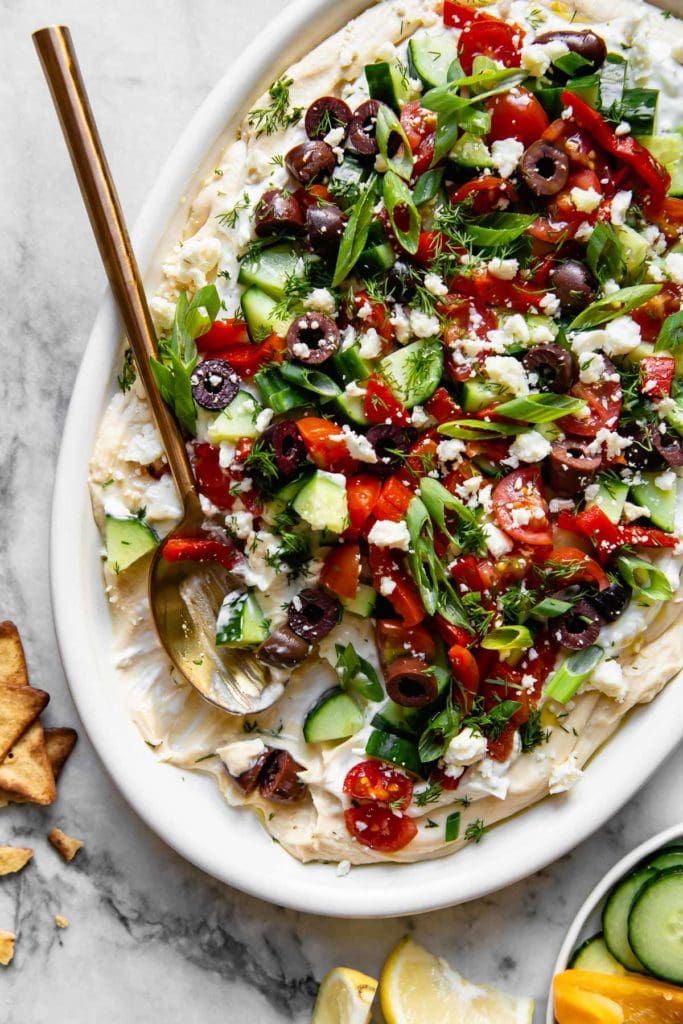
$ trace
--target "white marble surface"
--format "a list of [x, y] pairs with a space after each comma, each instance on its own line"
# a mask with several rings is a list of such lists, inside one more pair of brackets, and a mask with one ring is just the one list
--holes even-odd
[[[0, 840], [35, 846], [35, 860], [22, 875], [0, 880], [0, 928], [18, 932], [15, 962], [0, 974], [0, 1020], [5, 1024], [119, 1024], [147, 1024], [151, 1019], [188, 1024], [307, 1022], [318, 979], [331, 965], [343, 962], [374, 973], [395, 941], [408, 930], [468, 974], [537, 997], [539, 1021], [552, 963], [566, 927], [590, 888], [619, 856], [654, 832], [683, 818], [680, 749], [621, 814], [571, 855], [535, 877], [482, 901], [415, 919], [357, 923], [320, 919], [278, 910], [216, 884], [175, 856], [138, 820], [116, 792], [84, 736], [63, 778], [57, 803], [49, 809], [13, 807], [0, 812]], [[30, 30], [57, 18], [71, 26], [125, 210], [132, 221], [178, 133], [216, 79], [256, 31], [283, 6], [281, 0], [202, 0], [119, 0], [114, 4], [69, 0], [0, 0], [0, 122], [4, 127], [0, 156], [0, 304], [1, 390], [4, 425], [0, 441], [0, 617], [15, 618], [25, 638], [34, 681], [52, 693], [47, 721], [79, 725], [59, 663], [52, 629], [47, 576], [48, 513], [60, 432], [75, 373], [105, 282], [30, 39]], [[66, 866], [44, 840], [53, 823], [87, 841], [73, 865]], [[57, 912], [69, 917], [70, 929], [58, 933], [52, 919]]]

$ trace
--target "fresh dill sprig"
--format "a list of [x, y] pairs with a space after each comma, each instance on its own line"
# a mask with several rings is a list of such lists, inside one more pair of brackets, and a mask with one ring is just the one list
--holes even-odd
[[127, 348], [124, 353], [121, 373], [117, 378], [118, 385], [122, 393], [128, 392], [137, 379], [137, 372], [133, 357], [132, 349]]
[[290, 107], [290, 88], [293, 84], [293, 78], [283, 77], [273, 83], [268, 92], [270, 102], [268, 106], [252, 110], [248, 116], [248, 123], [255, 128], [257, 138], [263, 135], [271, 135], [279, 130], [283, 130], [299, 122], [303, 113], [303, 107]]
[[284, 167], [284, 154], [275, 154], [270, 161], [271, 164], [278, 167]]
[[431, 803], [437, 802], [443, 791], [443, 787], [440, 782], [436, 781], [430, 783], [425, 790], [416, 793], [414, 798], [416, 806], [424, 807]]
[[487, 828], [484, 823], [483, 819], [479, 818], [467, 825], [464, 835], [464, 839], [467, 841], [472, 841], [478, 844], [486, 832]]
[[519, 731], [521, 743], [521, 748], [523, 752], [528, 752], [545, 743], [549, 740], [551, 733], [550, 729], [543, 729], [541, 725], [541, 709], [535, 708], [531, 712], [528, 720], [521, 726]]
[[543, 591], [531, 587], [524, 581], [517, 581], [508, 585], [498, 599], [498, 606], [503, 616], [504, 624], [521, 624], [526, 620], [533, 607], [541, 600]]
[[244, 192], [241, 198], [237, 201], [233, 207], [226, 211], [217, 215], [216, 219], [220, 222], [222, 226], [232, 229], [236, 227], [240, 212], [249, 208], [250, 204], [250, 198], [248, 193]]
[[275, 454], [272, 448], [262, 441], [256, 441], [246, 458], [244, 464], [245, 471], [254, 481], [260, 495], [268, 498], [278, 487], [280, 483], [280, 475]]
[[312, 557], [310, 536], [308, 532], [296, 532], [292, 530], [286, 530], [279, 533], [279, 547], [266, 556], [266, 562], [270, 567], [280, 570], [285, 566], [289, 570], [288, 577], [290, 582], [300, 576], [304, 575]]

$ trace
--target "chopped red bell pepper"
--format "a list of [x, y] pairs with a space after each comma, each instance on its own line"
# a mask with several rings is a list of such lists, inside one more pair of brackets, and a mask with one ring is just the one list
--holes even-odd
[[353, 471], [357, 466], [357, 461], [350, 456], [342, 430], [337, 424], [319, 417], [305, 417], [297, 421], [297, 426], [309, 456], [314, 463], [321, 469], [338, 471]]
[[415, 626], [424, 620], [426, 613], [417, 588], [408, 577], [406, 572], [399, 565], [389, 550], [370, 545], [369, 550], [369, 562], [373, 575], [373, 581], [376, 591], [380, 590], [382, 578], [388, 578], [393, 582], [394, 586], [387, 598], [403, 621], [403, 625], [408, 627]]
[[433, 637], [425, 626], [419, 625], [407, 627], [405, 623], [395, 619], [378, 619], [376, 623], [376, 641], [381, 664], [386, 667], [398, 658], [406, 655], [423, 656], [426, 662], [433, 663], [436, 656], [436, 645]]
[[352, 600], [357, 594], [359, 585], [361, 568], [360, 549], [357, 543], [347, 543], [332, 548], [325, 561], [320, 578], [321, 584], [339, 596]]
[[194, 442], [191, 449], [191, 463], [199, 492], [211, 501], [215, 506], [223, 511], [231, 511], [236, 498], [230, 493], [234, 480], [220, 465], [219, 454], [219, 449], [207, 442], [201, 443]]
[[629, 166], [647, 187], [649, 200], [655, 205], [659, 205], [664, 200], [671, 182], [671, 177], [663, 165], [653, 157], [651, 153], [632, 136], [618, 136], [602, 115], [569, 90], [564, 90], [561, 95], [563, 105], [572, 110], [572, 120], [583, 129], [607, 152]]
[[242, 556], [233, 546], [208, 537], [192, 537], [172, 536], [165, 541], [162, 548], [162, 557], [168, 562], [173, 562], [190, 560], [201, 562], [216, 562], [228, 569], [232, 569]]
[[347, 478], [347, 501], [351, 531], [357, 536], [366, 524], [380, 496], [382, 483], [379, 478], [368, 473], [360, 473]]
[[286, 341], [277, 334], [272, 334], [260, 344], [255, 344], [249, 341], [237, 341], [211, 351], [212, 356], [226, 359], [241, 377], [248, 379], [269, 363], [282, 361], [286, 348]]
[[446, 644], [450, 647], [457, 644], [463, 647], [471, 646], [474, 642], [475, 638], [469, 631], [461, 627], [453, 625], [441, 616], [437, 614], [433, 619], [434, 626], [439, 635]]
[[592, 506], [577, 514], [572, 514], [566, 511], [560, 512], [557, 523], [559, 527], [587, 537], [594, 545], [601, 563], [605, 564], [614, 552], [623, 546], [630, 545], [649, 547], [675, 547], [679, 541], [677, 537], [655, 528], [614, 524], [599, 506]]
[[386, 383], [378, 375], [374, 374], [367, 381], [364, 399], [364, 414], [370, 422], [375, 424], [388, 422], [397, 425], [404, 426], [410, 424], [410, 416], [404, 405], [396, 399]]
[[461, 408], [444, 387], [439, 387], [424, 405], [425, 411], [431, 416], [440, 424], [462, 417], [463, 413]]
[[413, 491], [395, 475], [387, 479], [382, 488], [380, 496], [373, 509], [373, 515], [378, 520], [388, 520], [399, 522], [405, 519], [410, 503], [415, 496]]
[[251, 345], [247, 329], [246, 322], [235, 318], [228, 318], [224, 320], [216, 320], [211, 326], [208, 331], [197, 337], [196, 341], [198, 352], [205, 354], [217, 354], [232, 345]]
[[676, 362], [674, 356], [656, 355], [642, 359], [640, 366], [640, 390], [642, 394], [651, 399], [660, 399], [670, 396], [672, 383], [675, 373]]
[[448, 651], [448, 656], [452, 671], [455, 678], [456, 696], [465, 704], [467, 711], [470, 709], [478, 690], [480, 679], [479, 668], [472, 652], [465, 647], [455, 643]]

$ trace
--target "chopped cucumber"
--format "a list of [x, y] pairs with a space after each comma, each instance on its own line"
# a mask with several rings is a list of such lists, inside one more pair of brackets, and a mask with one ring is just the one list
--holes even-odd
[[426, 87], [438, 87], [446, 84], [448, 80], [448, 70], [453, 62], [457, 57], [457, 45], [452, 35], [440, 34], [430, 34], [409, 40], [408, 53], [409, 68], [412, 74], [420, 79]]
[[216, 645], [237, 648], [243, 648], [255, 646], [266, 640], [269, 634], [269, 624], [264, 616], [256, 598], [251, 591], [246, 592], [235, 592], [227, 595], [219, 611], [216, 626]]
[[624, 355], [624, 362], [632, 366], [639, 364], [643, 359], [653, 355], [654, 351], [654, 344], [650, 342], [641, 342], [633, 349]]
[[678, 985], [683, 984], [683, 957], [681, 949], [683, 938], [683, 867], [674, 867], [665, 870], [647, 881], [637, 894], [630, 911], [628, 922], [628, 938], [630, 945], [638, 959], [653, 976]]
[[310, 404], [313, 400], [310, 394], [288, 382], [277, 367], [272, 366], [258, 372], [255, 376], [254, 380], [265, 403], [276, 413], [281, 413]]
[[337, 351], [329, 363], [344, 384], [356, 381], [366, 380], [372, 374], [372, 366], [359, 354], [360, 344], [356, 343], [346, 349]]
[[663, 490], [655, 484], [655, 480], [659, 474], [655, 472], [641, 473], [642, 483], [632, 486], [631, 491], [634, 503], [649, 510], [651, 520], [654, 525], [667, 532], [673, 532], [676, 509], [676, 486], [668, 490]]
[[416, 738], [422, 733], [427, 716], [424, 709], [406, 708], [389, 699], [374, 716], [371, 725], [382, 732], [394, 734], [408, 738]]
[[322, 470], [317, 470], [298, 492], [292, 503], [293, 509], [315, 530], [328, 530], [335, 534], [341, 534], [348, 526], [349, 520], [346, 487], [346, 481], [343, 475], [330, 473]]
[[360, 267], [371, 274], [381, 273], [389, 270], [393, 266], [397, 259], [395, 252], [388, 242], [366, 248], [361, 254], [359, 261]]
[[238, 283], [246, 286], [255, 285], [272, 297], [278, 299], [283, 298], [287, 278], [294, 275], [301, 276], [302, 259], [300, 254], [288, 243], [280, 243], [262, 250], [256, 255], [246, 260], [241, 264], [238, 279]]
[[610, 521], [616, 524], [620, 521], [629, 490], [628, 484], [610, 476], [607, 480], [597, 477], [598, 494], [589, 502], [589, 506], [597, 506], [606, 514]]
[[463, 382], [461, 404], [464, 411], [474, 412], [498, 402], [501, 396], [501, 389], [499, 385], [481, 380], [474, 379]]
[[335, 686], [324, 692], [305, 717], [303, 728], [304, 739], [309, 743], [330, 741], [345, 739], [355, 734], [363, 726], [363, 714], [353, 699], [339, 687]]
[[590, 971], [603, 974], [618, 975], [624, 975], [628, 972], [610, 953], [605, 943], [603, 935], [599, 933], [585, 941], [575, 952], [568, 965], [570, 969]]
[[627, 225], [616, 225], [615, 230], [621, 247], [624, 266], [627, 276], [631, 279], [635, 279], [650, 254], [650, 243], [641, 235]]
[[282, 337], [286, 336], [292, 321], [292, 317], [282, 318], [276, 314], [277, 300], [256, 285], [252, 285], [242, 294], [241, 303], [243, 312], [250, 338], [256, 342], [262, 341], [271, 334], [276, 333]]
[[431, 340], [423, 340], [411, 343], [383, 358], [379, 364], [379, 370], [393, 394], [408, 409], [424, 402], [432, 395], [438, 386], [442, 376], [444, 356], [440, 342]]
[[345, 610], [363, 617], [370, 617], [373, 613], [377, 599], [377, 595], [374, 587], [366, 584], [360, 584], [354, 598], [341, 598], [342, 604]]
[[[524, 318], [532, 334], [535, 329], [541, 327], [545, 328], [552, 333], [554, 339], [559, 332], [559, 326], [556, 320], [551, 317], [540, 314], [532, 313], [527, 313]], [[531, 344], [536, 344], [532, 339]]]
[[124, 571], [159, 545], [159, 539], [155, 531], [140, 518], [136, 516], [118, 518], [108, 515], [105, 519], [105, 543], [107, 555], [107, 567], [116, 574]]
[[307, 478], [301, 477], [284, 485], [265, 506], [263, 512], [263, 518], [269, 523], [275, 524], [277, 520], [277, 516], [287, 509], [291, 507], [294, 499], [304, 485]]
[[363, 426], [368, 426], [370, 422], [365, 413], [363, 399], [358, 396], [352, 396], [343, 394], [335, 399], [334, 404], [340, 413], [356, 425]]
[[367, 81], [370, 97], [386, 104], [398, 113], [402, 105], [406, 102], [410, 95], [410, 87], [406, 76], [396, 64], [382, 61], [377, 63], [365, 66], [365, 76]]
[[676, 406], [666, 414], [665, 419], [669, 426], [680, 435], [683, 436], [683, 401], [677, 400], [676, 402]]
[[470, 168], [488, 168], [493, 166], [490, 152], [485, 142], [479, 137], [465, 132], [457, 141], [449, 153], [449, 159], [458, 165]]
[[406, 739], [378, 730], [372, 730], [366, 744], [366, 753], [373, 756], [403, 768], [419, 776], [423, 776], [423, 769], [416, 744]]
[[602, 915], [603, 935], [609, 951], [628, 971], [642, 972], [643, 966], [635, 954], [629, 942], [629, 916], [636, 897], [646, 883], [659, 873], [653, 868], [645, 867], [630, 873], [615, 886], [607, 900]]
[[567, 83], [566, 88], [574, 93], [587, 104], [594, 109], [598, 108], [600, 100], [600, 80], [598, 75], [594, 74], [570, 79]]
[[249, 392], [240, 390], [226, 408], [220, 412], [209, 426], [207, 432], [208, 439], [214, 446], [224, 442], [235, 442], [243, 438], [256, 438], [259, 432], [256, 425], [256, 418], [263, 408]]
[[648, 861], [647, 866], [661, 871], [673, 867], [683, 867], [683, 846], [678, 845], [662, 849], [655, 857]]

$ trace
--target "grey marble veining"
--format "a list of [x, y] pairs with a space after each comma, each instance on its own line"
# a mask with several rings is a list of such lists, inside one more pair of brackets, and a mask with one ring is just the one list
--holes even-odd
[[[18, 932], [15, 962], [0, 974], [1, 1024], [120, 1024], [146, 1024], [153, 1020], [194, 1024], [307, 1022], [318, 979], [332, 964], [343, 963], [374, 973], [396, 940], [408, 930], [468, 975], [537, 997], [539, 1021], [552, 963], [567, 925], [590, 888], [618, 857], [649, 835], [683, 817], [680, 783], [683, 755], [680, 749], [621, 814], [571, 855], [533, 878], [476, 903], [418, 918], [378, 922], [324, 920], [277, 909], [218, 885], [174, 855], [130, 810], [113, 787], [84, 735], [62, 779], [58, 801], [49, 809], [15, 807], [0, 811], [0, 841], [33, 845], [36, 859], [21, 875], [0, 880], [0, 927]], [[79, 725], [59, 663], [52, 629], [47, 576], [48, 512], [60, 432], [76, 370], [105, 283], [30, 38], [30, 30], [56, 18], [71, 25], [124, 208], [132, 221], [181, 128], [230, 61], [282, 5], [281, 0], [202, 0], [118, 0], [114, 5], [73, 0], [0, 0], [0, 240], [0, 409], [0, 617], [14, 617], [24, 634], [34, 681], [52, 693], [48, 722]], [[55, 823], [87, 843], [72, 865], [65, 865], [44, 839]], [[64, 914], [71, 922], [66, 932], [55, 929], [54, 914]]]

